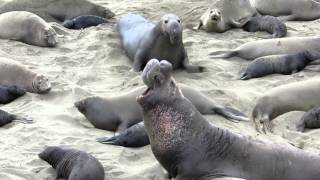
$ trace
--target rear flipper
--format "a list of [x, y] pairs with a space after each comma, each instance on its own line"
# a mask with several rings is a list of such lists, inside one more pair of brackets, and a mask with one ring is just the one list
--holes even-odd
[[238, 110], [237, 111], [236, 109], [229, 107], [218, 106], [213, 109], [215, 113], [220, 115], [234, 122], [243, 121], [249, 121], [249, 120], [248, 116], [247, 116], [243, 113]]
[[25, 124], [29, 124], [33, 123], [33, 119], [29, 117], [24, 117], [15, 115], [14, 118], [13, 122], [17, 122]]
[[225, 51], [216, 51], [209, 54], [210, 58], [213, 59], [221, 58], [225, 58], [225, 59], [233, 57], [238, 55], [237, 51], [232, 50], [229, 50]]

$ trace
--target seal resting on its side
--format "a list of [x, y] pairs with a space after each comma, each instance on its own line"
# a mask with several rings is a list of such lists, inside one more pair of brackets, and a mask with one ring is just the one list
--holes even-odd
[[22, 96], [26, 93], [26, 91], [16, 86], [10, 86], [8, 87], [4, 86], [0, 86], [0, 104], [7, 104]]
[[57, 171], [57, 175], [56, 179], [62, 178], [66, 178], [69, 180], [104, 180], [105, 175], [103, 166], [95, 157], [85, 152], [74, 149], [69, 149], [56, 146], [49, 146], [43, 151], [39, 154], [39, 158], [47, 162]]
[[33, 120], [29, 118], [25, 118], [20, 116], [9, 113], [0, 109], [0, 127], [1, 127], [12, 122], [18, 122], [27, 124], [28, 123], [32, 123], [33, 121]]
[[320, 109], [319, 107], [315, 107], [317, 108], [314, 108], [305, 113], [301, 118], [298, 124], [297, 125], [297, 130], [303, 132], [306, 130], [304, 129], [315, 129], [320, 128]]
[[96, 26], [100, 24], [107, 23], [107, 20], [104, 18], [98, 16], [88, 15], [82, 15], [84, 16], [80, 16], [73, 19], [66, 20], [63, 22], [63, 26], [70, 29], [81, 29], [93, 26]]
[[33, 45], [44, 47], [54, 47], [58, 43], [57, 38], [57, 34], [53, 28], [40, 17], [35, 14], [29, 12], [23, 11], [14, 11], [10, 12], [0, 14], [0, 39], [7, 39], [20, 41], [28, 44]]
[[249, 138], [212, 125], [202, 116], [188, 99], [184, 97], [173, 78], [171, 77], [172, 67], [170, 63], [165, 61], [150, 60], [142, 74], [144, 82], [148, 87], [137, 99], [143, 111], [143, 117], [145, 125], [150, 141], [152, 151], [156, 158], [160, 163], [168, 172], [170, 176], [176, 180], [207, 180], [218, 177], [228, 177], [241, 178], [249, 180], [285, 180], [283, 179], [298, 180], [304, 179], [313, 180], [318, 180], [320, 175], [320, 157], [316, 154], [309, 153], [291, 146], [283, 146], [256, 141]]
[[151, 23], [141, 16], [132, 14], [129, 14], [124, 16], [119, 20], [117, 28], [121, 38], [121, 44], [129, 58], [133, 61], [133, 67], [134, 71], [141, 71], [149, 60], [153, 58], [161, 59], [165, 59], [169, 61], [173, 64], [174, 69], [181, 68], [186, 69], [186, 71], [191, 73], [202, 72], [204, 69], [204, 67], [191, 65], [189, 63], [189, 59], [182, 40], [182, 23], [179, 17], [173, 14], [169, 14], [162, 16], [161, 20], [156, 24]]
[[27, 92], [34, 93], [44, 94], [49, 92], [51, 89], [51, 85], [49, 81], [45, 76], [36, 74], [36, 73], [28, 69], [23, 65], [15, 61], [5, 58], [0, 58], [0, 85], [5, 86], [12, 86], [14, 85], [27, 91]]

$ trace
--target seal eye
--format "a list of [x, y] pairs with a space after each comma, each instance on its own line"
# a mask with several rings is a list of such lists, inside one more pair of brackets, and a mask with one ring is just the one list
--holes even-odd
[[212, 12], [214, 11], [210, 11], [210, 14], [214, 13]]
[[181, 23], [181, 20], [178, 20], [178, 23]]
[[167, 24], [168, 22], [168, 20], [165, 20], [164, 23]]

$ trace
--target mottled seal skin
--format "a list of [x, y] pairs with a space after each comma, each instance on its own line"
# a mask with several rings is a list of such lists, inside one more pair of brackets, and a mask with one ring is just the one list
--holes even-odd
[[0, 30], [0, 39], [7, 39], [19, 41], [32, 45], [44, 47], [55, 47], [58, 42], [58, 38], [57, 34], [53, 28], [46, 22], [42, 18], [35, 14], [29, 12], [23, 11], [13, 11], [0, 14], [0, 26], [2, 27]]
[[246, 43], [232, 50], [218, 51], [210, 53], [210, 59], [222, 58], [226, 58], [225, 59], [237, 56], [238, 57], [248, 60], [252, 60], [261, 57], [270, 55], [293, 54], [298, 52], [302, 52], [307, 51], [313, 54], [319, 54], [320, 44], [320, 36], [313, 36], [309, 37], [290, 37], [270, 39], [259, 40]]
[[109, 19], [115, 16], [115, 14], [107, 8], [87, 0], [9, 0], [11, 1], [6, 1], [0, 4], [0, 14], [3, 13], [13, 11], [27, 11], [36, 14], [44, 19], [48, 22], [56, 22], [60, 23], [68, 19], [72, 19], [79, 16], [84, 15], [93, 15], [98, 16]]
[[63, 26], [70, 29], [81, 29], [89, 27], [96, 26], [100, 24], [107, 23], [107, 20], [104, 18], [98, 16], [88, 15], [83, 15], [85, 16], [80, 16], [73, 19], [67, 20], [66, 19], [63, 23]]
[[291, 146], [283, 146], [256, 141], [249, 138], [210, 124], [197, 110], [188, 99], [185, 98], [171, 76], [172, 68], [170, 62], [153, 60], [148, 62], [142, 75], [145, 83], [148, 87], [144, 93], [137, 98], [137, 100], [143, 111], [143, 117], [145, 125], [150, 141], [152, 151], [159, 163], [168, 171], [169, 175], [177, 180], [206, 180], [218, 177], [230, 177], [254, 180], [285, 180], [283, 179], [298, 180], [304, 179], [313, 180], [318, 180], [320, 173], [320, 157], [316, 154], [309, 153]]
[[132, 14], [129, 14], [122, 17], [119, 21], [117, 27], [120, 34], [121, 40], [121, 44], [129, 58], [133, 61], [133, 67], [134, 71], [142, 71], [148, 61], [153, 58], [161, 59], [165, 59], [169, 61], [173, 64], [174, 69], [182, 68], [191, 73], [195, 73], [204, 71], [204, 67], [191, 65], [189, 63], [189, 59], [182, 40], [182, 29], [183, 29], [180, 18], [178, 16], [171, 14], [164, 15], [158, 23], [156, 24], [151, 23], [141, 16]]
[[33, 120], [29, 118], [25, 118], [20, 116], [9, 113], [0, 109], [0, 127], [1, 127], [12, 122], [17, 122], [26, 124], [31, 123], [33, 123]]
[[315, 58], [308, 52], [300, 52], [302, 53], [298, 53], [290, 55], [273, 55], [262, 57], [256, 59], [250, 63], [248, 65], [243, 71], [241, 74], [240, 79], [243, 80], [247, 80], [249, 79], [262, 77], [271, 74], [282, 74], [287, 75], [291, 74], [296, 73], [304, 69], [304, 67], [317, 58]]
[[68, 149], [56, 146], [49, 146], [43, 151], [39, 154], [39, 158], [47, 162], [57, 171], [57, 175], [56, 179], [63, 178], [70, 180], [104, 180], [105, 175], [103, 166], [96, 158], [89, 154], [85, 152], [74, 149]]
[[44, 94], [48, 93], [51, 89], [51, 84], [48, 79], [44, 76], [36, 73], [30, 70], [22, 64], [10, 59], [0, 57], [0, 85], [5, 86], [17, 86], [22, 89], [26, 90], [27, 92], [34, 93]]
[[16, 86], [10, 86], [8, 87], [4, 86], [0, 86], [0, 104], [7, 104], [24, 95], [25, 95], [26, 91]]
[[271, 34], [273, 38], [278, 38], [285, 37], [287, 34], [287, 28], [285, 23], [281, 21], [277, 18], [272, 16], [267, 16], [269, 15], [265, 16], [259, 16], [251, 17], [249, 20], [243, 27], [244, 30], [250, 32], [265, 31]]
[[320, 109], [319, 107], [315, 107], [317, 108], [314, 108], [305, 113], [301, 118], [298, 124], [297, 125], [297, 130], [303, 132], [306, 130], [304, 129], [316, 129], [320, 128]]
[[272, 133], [272, 126], [271, 121], [278, 116], [291, 111], [307, 111], [315, 107], [320, 106], [320, 90], [319, 92], [320, 84], [320, 79], [314, 77], [314, 79], [298, 82], [288, 84], [276, 87], [266, 92], [258, 99], [256, 104], [253, 109], [252, 114], [252, 118], [257, 130], [260, 131], [261, 129], [260, 125], [262, 125], [262, 129], [264, 132], [271, 131]]
[[285, 20], [289, 20], [287, 21], [294, 20], [300, 21], [307, 20], [314, 20], [320, 18], [320, 2], [317, 0], [271, 0], [267, 1], [263, 0], [251, 0], [252, 4], [257, 10], [260, 14], [263, 14], [275, 16], [279, 16], [280, 19]]

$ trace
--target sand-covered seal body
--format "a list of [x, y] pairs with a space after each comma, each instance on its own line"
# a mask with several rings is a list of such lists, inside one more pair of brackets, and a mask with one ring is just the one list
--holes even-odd
[[212, 59], [220, 58], [224, 58], [239, 57], [244, 59], [251, 60], [261, 57], [270, 55], [293, 54], [299, 52], [303, 52], [307, 51], [315, 56], [320, 54], [320, 50], [319, 52], [320, 46], [320, 36], [312, 36], [310, 37], [290, 37], [270, 39], [259, 40], [246, 43], [232, 50], [221, 51], [217, 51], [210, 53]]
[[267, 131], [272, 131], [271, 121], [278, 116], [291, 111], [307, 111], [315, 107], [320, 107], [320, 90], [319, 92], [320, 84], [320, 79], [314, 78], [314, 79], [298, 82], [288, 84], [273, 88], [265, 93], [258, 99], [256, 104], [252, 112], [252, 117], [257, 129], [260, 130], [260, 123], [262, 126], [262, 130], [266, 132]]
[[287, 75], [291, 74], [296, 73], [304, 69], [304, 67], [310, 63], [312, 61], [318, 59], [313, 57], [310, 53], [306, 52], [300, 52], [302, 53], [298, 53], [289, 55], [273, 55], [261, 57], [256, 59], [248, 64], [243, 70], [240, 77], [241, 80], [246, 80], [254, 78], [257, 78], [272, 74], [282, 74]]
[[7, 104], [22, 96], [26, 93], [26, 91], [16, 86], [10, 86], [8, 87], [4, 86], [0, 86], [0, 104]]
[[272, 16], [266, 15], [268, 16], [259, 16], [251, 17], [249, 20], [243, 27], [244, 30], [250, 32], [265, 31], [271, 34], [272, 34], [272, 38], [278, 38], [285, 37], [287, 33], [287, 28], [285, 23], [281, 21], [277, 18]]
[[16, 62], [16, 61], [5, 58], [0, 58], [0, 85], [5, 86], [17, 86], [22, 89], [26, 90], [27, 92], [34, 93], [44, 94], [49, 92], [51, 89], [51, 84], [47, 78], [45, 76], [37, 74], [38, 73], [33, 72], [26, 67], [20, 63]]
[[129, 58], [133, 61], [133, 69], [136, 71], [141, 71], [149, 60], [153, 58], [161, 59], [165, 59], [169, 61], [173, 64], [174, 69], [180, 68], [187, 69], [185, 70], [192, 73], [201, 72], [204, 70], [204, 67], [191, 65], [189, 63], [189, 59], [182, 40], [182, 32], [183, 28], [179, 17], [173, 14], [164, 15], [158, 23], [154, 24], [150, 22], [141, 16], [133, 14], [129, 14], [124, 16], [119, 20], [117, 28], [121, 38], [121, 44]]
[[297, 125], [297, 130], [303, 132], [306, 130], [304, 129], [316, 129], [320, 128], [320, 108], [318, 107], [316, 107], [306, 112], [301, 118], [298, 124]]
[[0, 109], [0, 127], [1, 127], [12, 122], [17, 122], [26, 124], [34, 122], [33, 121], [33, 120], [29, 118], [22, 117], [14, 114], [9, 113]]
[[56, 146], [49, 146], [43, 151], [39, 154], [39, 158], [49, 163], [52, 167], [56, 169], [57, 173], [56, 179], [63, 178], [70, 180], [104, 180], [105, 175], [103, 166], [95, 157], [85, 152], [73, 149], [68, 149]]
[[0, 26], [2, 27], [0, 30], [0, 39], [7, 39], [19, 41], [32, 45], [44, 47], [53, 47], [57, 45], [58, 41], [57, 34], [53, 28], [40, 17], [37, 15], [29, 12], [23, 11], [14, 11], [10, 12], [0, 14]]
[[81, 29], [89, 27], [96, 26], [100, 24], [107, 23], [107, 20], [104, 18], [98, 16], [88, 15], [82, 15], [84, 16], [80, 16], [73, 19], [66, 20], [63, 22], [63, 26], [69, 29]]
[[257, 180], [282, 180], [286, 179], [295, 180], [305, 179], [312, 180], [317, 180], [320, 174], [320, 158], [318, 155], [309, 153], [297, 148], [264, 143], [259, 141], [256, 141], [210, 124], [183, 95], [170, 74], [172, 70], [169, 62], [152, 60], [148, 62], [142, 76], [143, 76], [144, 82], [148, 87], [146, 91], [136, 99], [143, 110], [144, 122], [150, 141], [152, 151], [158, 161], [168, 172], [171, 176], [177, 180], [195, 179], [200, 180], [207, 180], [219, 177], [228, 177]]

